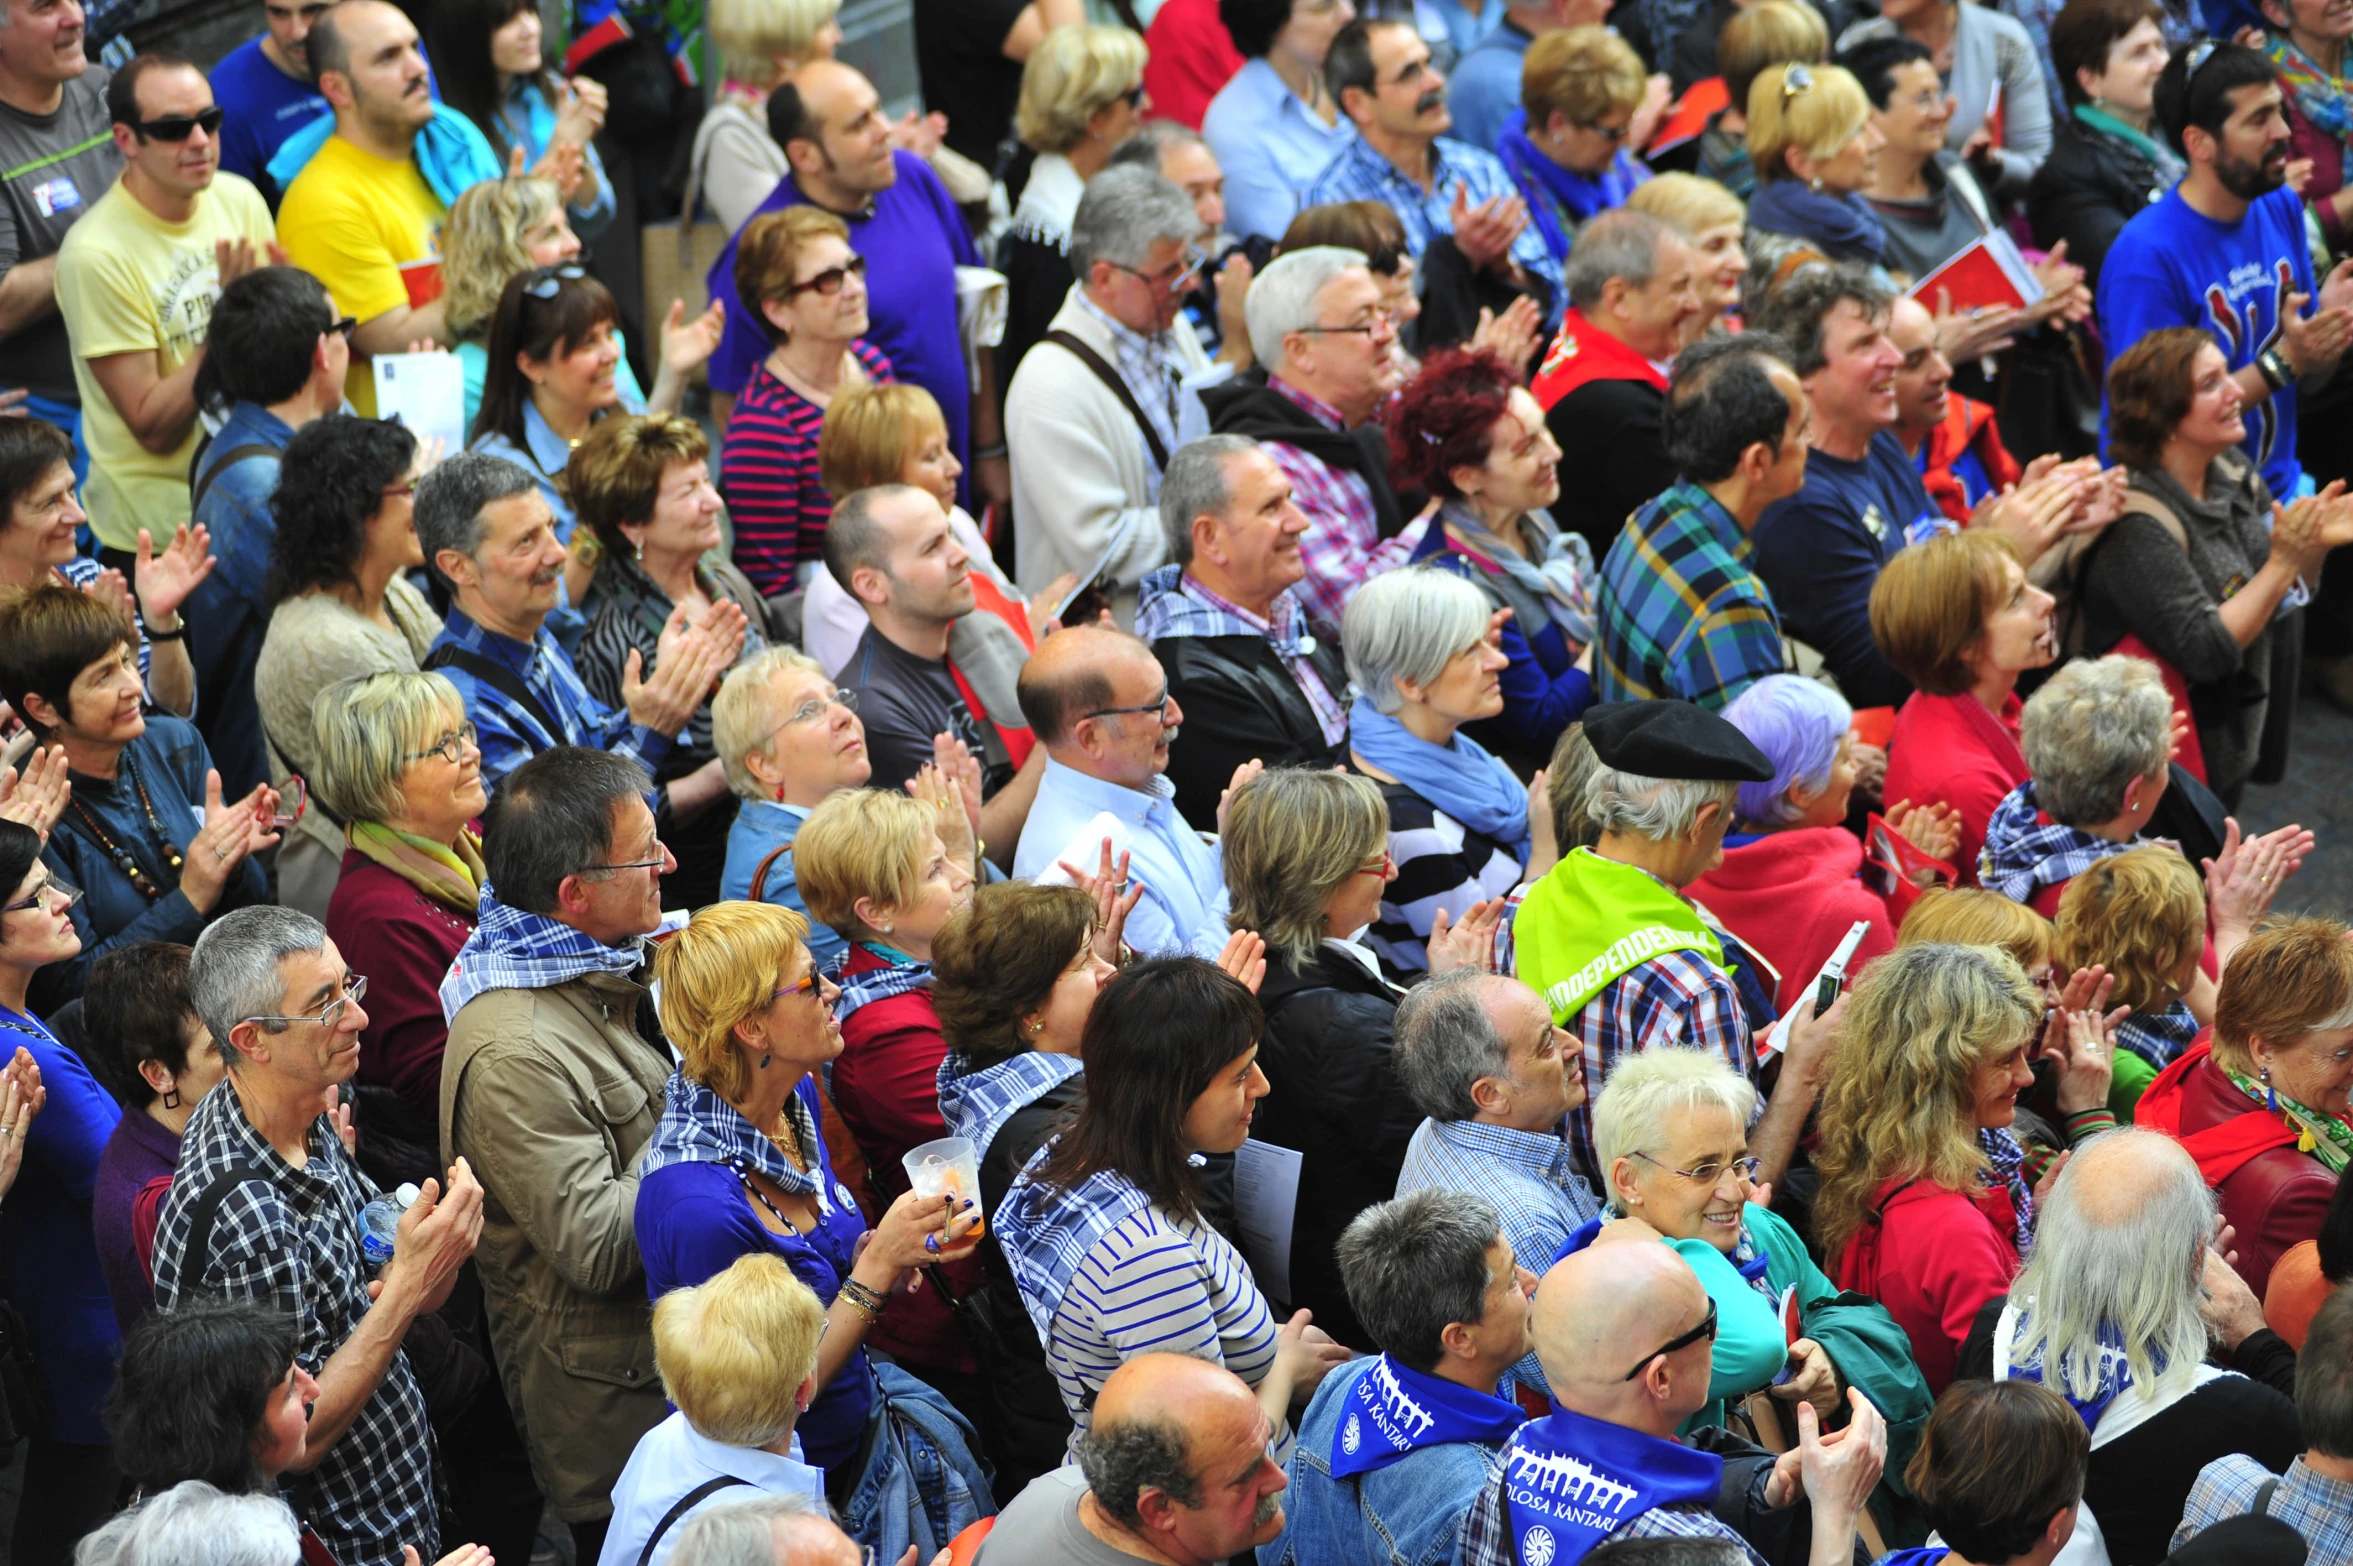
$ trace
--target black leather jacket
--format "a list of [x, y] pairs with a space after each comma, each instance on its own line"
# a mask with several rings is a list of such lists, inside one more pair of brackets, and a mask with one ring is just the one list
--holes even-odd
[[2069, 260], [2084, 268], [2087, 283], [2095, 287], [2105, 255], [2127, 221], [2164, 195], [2165, 186], [2155, 165], [2146, 155], [2117, 137], [2092, 129], [2070, 117], [2055, 126], [2054, 144], [2028, 189], [2027, 214], [2036, 245], [2048, 249], [2065, 239]]
[[[1152, 645], [1183, 715], [1183, 740], [1172, 748], [1168, 771], [1179, 813], [1198, 831], [1215, 830], [1217, 800], [1238, 766], [1257, 758], [1271, 768], [1288, 765], [1334, 766], [1344, 758], [1345, 745], [1326, 742], [1314, 710], [1288, 667], [1263, 637], [1252, 634], [1210, 637], [1169, 636]], [[1320, 635], [1309, 659], [1336, 700], [1345, 703], [1349, 680], [1335, 640]]]

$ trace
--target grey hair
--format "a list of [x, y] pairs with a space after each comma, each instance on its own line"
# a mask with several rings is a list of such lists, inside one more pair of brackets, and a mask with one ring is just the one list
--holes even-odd
[[1615, 277], [1635, 288], [1646, 286], [1657, 272], [1662, 244], [1682, 242], [1680, 232], [1660, 218], [1629, 208], [1617, 208], [1594, 217], [1578, 233], [1565, 264], [1566, 291], [1572, 305], [1587, 310], [1600, 303], [1607, 283]]
[[1174, 120], [1157, 119], [1145, 123], [1113, 150], [1107, 161], [1106, 167], [1133, 165], [1158, 172], [1165, 157], [1170, 152], [1193, 146], [1207, 147], [1206, 140], [1201, 134]]
[[1318, 324], [1316, 299], [1327, 285], [1351, 269], [1369, 269], [1369, 260], [1363, 251], [1337, 246], [1315, 246], [1285, 252], [1256, 276], [1245, 298], [1245, 318], [1251, 346], [1259, 364], [1277, 370], [1284, 361], [1284, 340], [1289, 334]]
[[481, 452], [464, 452], [446, 458], [417, 484], [413, 502], [413, 525], [428, 567], [448, 581], [437, 560], [442, 550], [453, 550], [469, 558], [477, 558], [483, 537], [482, 512], [490, 505], [536, 489], [537, 481], [525, 468], [505, 458]]
[[[324, 925], [308, 914], [278, 905], [256, 905], [237, 909], [215, 920], [200, 933], [191, 952], [188, 981], [191, 1006], [208, 1030], [227, 1066], [240, 1070], [247, 1062], [229, 1041], [233, 1028], [249, 1017], [280, 1014], [285, 1002], [285, 982], [279, 966], [286, 957], [321, 951], [328, 939]], [[283, 1025], [265, 1025], [268, 1031], [280, 1031]]]
[[1402, 680], [1426, 685], [1437, 679], [1450, 661], [1483, 640], [1492, 611], [1486, 596], [1475, 585], [1444, 569], [1424, 564], [1375, 576], [1358, 590], [1343, 613], [1342, 645], [1349, 678], [1379, 713], [1394, 714], [1407, 703], [1397, 683]]
[[1478, 1111], [1471, 1089], [1480, 1078], [1508, 1076], [1510, 1046], [1491, 1019], [1481, 998], [1482, 981], [1491, 976], [1474, 969], [1455, 969], [1416, 986], [1398, 1003], [1393, 1025], [1392, 1068], [1401, 1089], [1415, 1109], [1439, 1122], [1470, 1121]]
[[2020, 745], [2032, 773], [2036, 804], [2060, 823], [2081, 828], [2109, 821], [2123, 812], [2125, 788], [2135, 776], [2153, 780], [2167, 771], [2172, 702], [2154, 665], [2141, 659], [2112, 655], [2065, 665], [2025, 703]]
[[1116, 266], [1141, 267], [1158, 241], [1191, 242], [1199, 232], [1200, 222], [1191, 201], [1182, 188], [1153, 169], [1124, 165], [1105, 169], [1088, 181], [1072, 221], [1068, 246], [1072, 271], [1083, 283], [1098, 261]]
[[500, 782], [484, 814], [482, 851], [488, 880], [506, 906], [541, 915], [552, 915], [559, 905], [561, 884], [570, 876], [592, 874], [613, 844], [615, 807], [624, 799], [649, 795], [653, 786], [642, 764], [621, 755], [582, 747], [558, 746], [531, 758]]
[[1168, 558], [1181, 567], [1192, 562], [1192, 522], [1202, 515], [1222, 516], [1233, 497], [1226, 470], [1227, 458], [1258, 450], [1258, 442], [1244, 435], [1209, 435], [1188, 443], [1173, 454], [1161, 482], [1158, 505], [1167, 542]]
[[1672, 1120], [1710, 1106], [1725, 1109], [1743, 1129], [1748, 1125], [1758, 1099], [1753, 1085], [1713, 1052], [1690, 1049], [1650, 1049], [1621, 1057], [1593, 1106], [1591, 1120], [1600, 1180], [1607, 1195], [1614, 1162], [1640, 1149], [1658, 1147], [1666, 1140]]
[[301, 1559], [301, 1528], [288, 1504], [276, 1494], [229, 1494], [201, 1480], [187, 1480], [151, 1496], [84, 1537], [73, 1549], [74, 1566], [297, 1566]]
[[680, 1531], [670, 1559], [674, 1566], [776, 1566], [777, 1549], [774, 1537], [776, 1525], [806, 1517], [834, 1520], [826, 1504], [797, 1491], [781, 1491], [711, 1506], [699, 1512]]
[[1734, 781], [1658, 779], [1597, 765], [1587, 788], [1587, 813], [1598, 833], [1623, 832], [1661, 842], [1681, 837], [1692, 831], [1701, 810], [1711, 802], [1731, 811], [1740, 786]]
[[2327, 1456], [2342, 1458], [2353, 1454], [2353, 1292], [2336, 1288], [2315, 1315], [2298, 1356], [2295, 1399], [2303, 1436], [2309, 1446]]
[[1367, 1208], [1348, 1224], [1336, 1244], [1337, 1259], [1350, 1306], [1377, 1348], [1411, 1369], [1426, 1372], [1439, 1364], [1444, 1352], [1442, 1333], [1453, 1322], [1476, 1324], [1484, 1318], [1486, 1290], [1495, 1282], [1485, 1256], [1501, 1237], [1496, 1209], [1473, 1195], [1423, 1188]]
[[2208, 1353], [2208, 1334], [2200, 1309], [2202, 1267], [2218, 1208], [2194, 1160], [2170, 1138], [2154, 1131], [2126, 1128], [2103, 1134], [2098, 1145], [2113, 1157], [2131, 1143], [2168, 1166], [2165, 1186], [2110, 1218], [2095, 1218], [2085, 1211], [2086, 1182], [2097, 1174], [2084, 1172], [2080, 1155], [2059, 1176], [2040, 1214], [2033, 1253], [2012, 1284], [2010, 1298], [2026, 1318], [2009, 1352], [2012, 1365], [2041, 1353], [2047, 1385], [2066, 1395], [2090, 1397], [2100, 1382], [2101, 1331], [2121, 1337], [2134, 1381], [2156, 1392], [2184, 1386]]
[[1184, 1428], [1171, 1421], [1145, 1418], [1117, 1424], [1096, 1423], [1078, 1439], [1075, 1457], [1098, 1504], [1119, 1523], [1132, 1528], [1140, 1524], [1138, 1500], [1146, 1489], [1156, 1489], [1181, 1507], [1194, 1508], [1201, 1504], [1198, 1481], [1190, 1465]]

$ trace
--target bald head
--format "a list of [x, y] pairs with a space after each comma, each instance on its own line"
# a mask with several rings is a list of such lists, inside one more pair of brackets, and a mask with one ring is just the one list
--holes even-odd
[[1278, 1497], [1287, 1480], [1267, 1455], [1274, 1428], [1249, 1387], [1230, 1371], [1203, 1361], [1164, 1353], [1139, 1356], [1116, 1369], [1098, 1395], [1090, 1427], [1078, 1443], [1076, 1458], [1099, 1507], [1121, 1525], [1160, 1541], [1166, 1559], [1223, 1560], [1270, 1539], [1283, 1523]]
[[1204, 1431], [1230, 1419], [1249, 1426], [1259, 1410], [1255, 1395], [1246, 1383], [1223, 1367], [1184, 1355], [1156, 1353], [1129, 1359], [1110, 1375], [1098, 1395], [1093, 1414], [1093, 1428], [1108, 1431], [1135, 1424], [1169, 1424], [1183, 1430]]
[[1044, 638], [1022, 668], [1017, 687], [1019, 706], [1038, 740], [1053, 748], [1065, 744], [1085, 714], [1122, 703], [1115, 693], [1140, 674], [1156, 686], [1160, 679], [1159, 667], [1148, 646], [1130, 634], [1099, 625], [1077, 625]]
[[[1698, 1340], [1670, 1355], [1657, 1355], [1662, 1346], [1700, 1326], [1711, 1307], [1707, 1293], [1688, 1263], [1667, 1244], [1644, 1243], [1595, 1244], [1564, 1259], [1546, 1274], [1536, 1295], [1533, 1321], [1536, 1349], [1556, 1401], [1586, 1415], [1663, 1434], [1704, 1403], [1710, 1376], [1711, 1345]], [[1620, 1380], [1638, 1361], [1645, 1374]]]
[[2154, 1131], [2126, 1128], [2098, 1138], [2074, 1154], [2060, 1179], [2066, 1206], [2082, 1222], [2101, 1227], [2115, 1227], [2137, 1217], [2192, 1184], [2202, 1184], [2195, 1162], [2175, 1139]]

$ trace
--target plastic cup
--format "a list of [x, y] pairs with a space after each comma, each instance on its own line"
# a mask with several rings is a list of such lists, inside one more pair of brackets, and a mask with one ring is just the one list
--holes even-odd
[[967, 1237], [976, 1238], [985, 1233], [985, 1219], [978, 1207], [979, 1185], [976, 1148], [968, 1138], [947, 1137], [922, 1144], [903, 1155], [903, 1164], [915, 1193], [925, 1196], [947, 1195], [954, 1204], [967, 1199], [973, 1200], [975, 1222]]

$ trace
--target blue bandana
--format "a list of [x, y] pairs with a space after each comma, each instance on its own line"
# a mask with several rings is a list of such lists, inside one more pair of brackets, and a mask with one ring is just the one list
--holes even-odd
[[936, 1080], [939, 1106], [948, 1135], [968, 1138], [982, 1157], [1012, 1115], [1045, 1096], [1084, 1069], [1078, 1056], [1026, 1051], [975, 1072], [963, 1055], [952, 1050], [942, 1061]]
[[[2049, 1385], [2061, 1394], [2082, 1419], [2088, 1430], [2095, 1430], [2102, 1415], [2132, 1385], [2133, 1377], [2121, 1331], [2105, 1321], [2099, 1327], [2097, 1342], [2099, 1360], [2095, 1385], [2087, 1396], [2079, 1396], [2064, 1374], [2054, 1381], [2047, 1380], [2042, 1344], [2028, 1358], [2011, 1358], [2008, 1371], [2011, 1378]], [[2012, 1341], [2014, 1345], [2027, 1336], [2028, 1313], [2020, 1309]], [[2163, 1363], [2160, 1358], [2156, 1367], [2162, 1376]]]
[[757, 1172], [790, 1195], [814, 1197], [822, 1211], [848, 1210], [854, 1202], [849, 1190], [832, 1178], [819, 1133], [813, 1079], [805, 1079], [786, 1103], [786, 1117], [810, 1167], [807, 1172], [795, 1167], [774, 1142], [710, 1087], [675, 1071], [667, 1083], [665, 1107], [639, 1164], [640, 1180], [677, 1163], [718, 1163], [730, 1168], [738, 1177]]
[[1052, 1321], [1078, 1269], [1095, 1244], [1122, 1221], [1150, 1205], [1150, 1197], [1117, 1170], [1100, 1170], [1066, 1191], [1033, 1178], [1056, 1144], [1051, 1140], [1037, 1151], [994, 1216], [1000, 1247], [1042, 1344], [1050, 1342]]
[[1987, 1185], [2006, 1185], [2013, 1205], [2016, 1249], [2022, 1259], [2032, 1254], [2034, 1217], [2032, 1191], [2023, 1174], [2024, 1149], [2009, 1129], [1979, 1127], [1978, 1140], [1992, 1167], [1983, 1178]]
[[1426, 1447], [1466, 1442], [1499, 1445], [1525, 1422], [1525, 1415], [1514, 1402], [1399, 1365], [1384, 1353], [1369, 1364], [1350, 1386], [1330, 1455], [1330, 1473], [1338, 1479], [1384, 1467]]
[[1566, 260], [1575, 238], [1570, 226], [1579, 227], [1599, 213], [1624, 205], [1631, 193], [1651, 177], [1650, 170], [1622, 147], [1600, 174], [1587, 174], [1565, 168], [1543, 153], [1528, 135], [1525, 109], [1515, 109], [1504, 123], [1497, 145], [1498, 156], [1522, 191], [1540, 190], [1549, 200], [1528, 202], [1528, 213], [1552, 256]]
[[2116, 1036], [2118, 1042], [2156, 1069], [2163, 1070], [2193, 1042], [2199, 1030], [2197, 1019], [2182, 1000], [2177, 998], [2163, 1010], [2149, 1013], [2135, 1012], [2119, 1025]]
[[[843, 1022], [864, 1006], [933, 985], [933, 971], [929, 962], [919, 962], [894, 949], [877, 944], [855, 943], [828, 965], [826, 976], [841, 989], [833, 1011], [837, 1021]], [[891, 966], [845, 976], [843, 970], [851, 952], [863, 949], [892, 962]]]
[[2016, 902], [2028, 905], [2043, 887], [2061, 884], [2104, 858], [2126, 852], [2138, 842], [2115, 842], [2064, 824], [2042, 821], [2032, 780], [2014, 787], [1989, 817], [1979, 868], [1980, 885]]
[[468, 1000], [492, 990], [549, 988], [595, 972], [630, 974], [646, 960], [643, 940], [634, 939], [621, 946], [608, 946], [559, 921], [502, 904], [487, 881], [481, 884], [478, 923], [451, 964], [439, 991], [445, 1022], [452, 1022]]
[[1367, 698], [1359, 696], [1350, 710], [1350, 747], [1373, 767], [1399, 780], [1423, 799], [1470, 828], [1509, 848], [1524, 865], [1531, 853], [1527, 790], [1507, 765], [1459, 730], [1445, 746], [1434, 745], [1409, 731], [1397, 717], [1380, 713]]
[[1503, 1452], [1505, 1511], [1514, 1542], [1514, 1559], [1524, 1566], [1572, 1566], [1626, 1524], [1660, 1506], [1715, 1502], [1722, 1485], [1723, 1461], [1717, 1456], [1558, 1408], [1551, 1416], [1524, 1424]]

